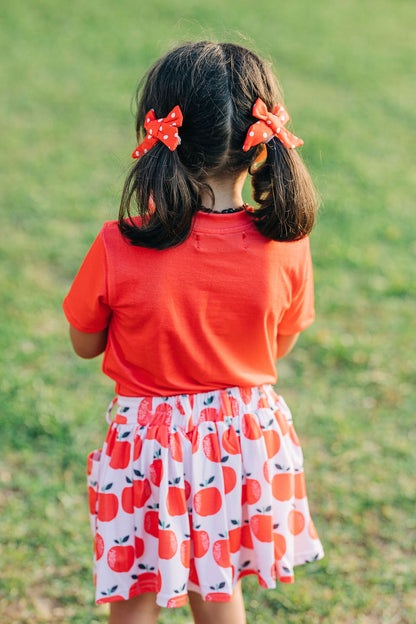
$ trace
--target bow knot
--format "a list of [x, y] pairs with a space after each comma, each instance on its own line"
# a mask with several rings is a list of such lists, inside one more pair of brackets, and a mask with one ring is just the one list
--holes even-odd
[[178, 127], [182, 126], [183, 116], [180, 108], [178, 105], [164, 118], [157, 119], [153, 108], [146, 114], [144, 126], [146, 133], [146, 137], [134, 151], [131, 158], [139, 158], [146, 153], [155, 145], [158, 140], [163, 142], [173, 152], [180, 143], [180, 138], [178, 132]]
[[303, 140], [295, 136], [284, 127], [289, 120], [290, 116], [282, 105], [277, 103], [272, 113], [268, 110], [266, 105], [259, 97], [254, 104], [252, 114], [259, 120], [250, 126], [246, 138], [243, 148], [244, 151], [248, 151], [252, 147], [261, 143], [265, 143], [273, 136], [277, 136], [280, 141], [289, 149], [295, 148], [304, 144]]

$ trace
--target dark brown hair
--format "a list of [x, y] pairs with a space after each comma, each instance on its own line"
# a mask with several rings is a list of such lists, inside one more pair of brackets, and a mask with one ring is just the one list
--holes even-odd
[[[157, 118], [164, 117], [178, 104], [183, 112], [183, 124], [179, 131], [181, 143], [173, 153], [163, 143], [157, 142], [148, 153], [136, 160], [126, 180], [122, 195], [119, 216], [119, 230], [135, 245], [160, 249], [182, 244], [190, 234], [196, 212], [201, 206], [201, 193], [204, 189], [213, 195], [206, 178], [236, 175], [250, 168], [263, 149], [263, 144], [250, 148], [246, 153], [242, 149], [248, 129], [256, 120], [252, 115], [253, 104], [259, 96], [271, 111], [282, 100], [269, 66], [251, 51], [235, 44], [202, 41], [183, 45], [168, 53], [153, 65], [138, 88], [136, 95], [137, 106], [136, 131], [138, 143], [143, 140], [145, 114], [154, 108]], [[252, 215], [256, 227], [266, 238], [282, 241], [297, 240], [307, 235], [314, 225], [316, 209], [316, 194], [308, 173], [298, 153], [286, 147], [274, 136], [267, 144], [267, 158], [264, 164], [252, 173], [253, 196], [258, 206]], [[133, 220], [132, 202], [141, 220]]]

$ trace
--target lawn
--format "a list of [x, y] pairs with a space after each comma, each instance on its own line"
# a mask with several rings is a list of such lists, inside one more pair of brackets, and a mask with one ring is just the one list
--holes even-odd
[[[91, 577], [91, 550], [84, 471], [87, 452], [101, 443], [106, 427], [103, 414], [112, 395], [112, 383], [101, 375], [99, 361], [82, 362], [71, 353], [61, 303], [81, 261], [103, 221], [117, 217], [120, 192], [135, 142], [131, 104], [137, 81], [149, 65], [175, 41], [204, 38], [242, 42], [270, 59], [282, 84], [295, 131], [306, 141], [302, 151], [323, 199], [318, 224], [310, 239], [315, 269], [317, 319], [288, 358], [279, 363], [279, 389], [292, 408], [303, 447], [312, 512], [327, 555], [320, 563], [296, 569], [296, 584], [266, 591], [250, 578], [243, 584], [249, 623], [334, 624], [413, 624], [416, 620], [416, 577], [414, 329], [416, 284], [415, 210], [416, 178], [413, 156], [416, 120], [414, 101], [416, 3], [406, 0], [227, 1], [164, 0], [142, 3], [125, 0], [75, 0], [64, 5], [50, 0], [3, 2], [0, 40], [2, 96], [1, 100], [0, 325], [0, 610], [2, 624], [105, 623], [107, 610], [94, 605]], [[190, 620], [188, 608], [162, 612], [161, 623], [182, 624]]]

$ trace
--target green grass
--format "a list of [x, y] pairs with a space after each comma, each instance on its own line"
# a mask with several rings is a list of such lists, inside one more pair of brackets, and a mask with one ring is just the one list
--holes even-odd
[[[103, 414], [113, 386], [100, 372], [100, 362], [81, 362], [71, 353], [61, 303], [81, 260], [104, 220], [116, 217], [119, 195], [134, 143], [131, 102], [137, 80], [151, 63], [175, 41], [211, 37], [244, 42], [272, 60], [282, 84], [295, 131], [306, 141], [302, 151], [323, 199], [318, 225], [311, 238], [315, 270], [317, 321], [301, 338], [293, 354], [279, 364], [279, 388], [291, 406], [304, 449], [310, 504], [327, 556], [321, 563], [296, 569], [296, 584], [265, 592], [251, 578], [244, 584], [249, 623], [413, 623], [416, 618], [414, 583], [416, 568], [414, 377], [415, 245], [414, 93], [416, 4], [408, 0], [356, 0], [273, 2], [155, 0], [151, 3], [74, 0], [64, 6], [51, 0], [23, 0], [3, 6], [1, 28], [0, 170], [1, 174], [0, 253], [0, 391], [2, 410], [0, 425], [0, 610], [4, 624], [64, 622], [85, 624], [106, 622], [106, 607], [94, 607], [91, 577], [91, 549], [84, 478], [86, 452], [100, 444], [106, 429]], [[190, 619], [187, 608], [162, 613], [161, 622], [183, 623]]]

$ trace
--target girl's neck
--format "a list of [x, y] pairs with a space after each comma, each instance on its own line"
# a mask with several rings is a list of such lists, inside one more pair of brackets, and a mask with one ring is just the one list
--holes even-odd
[[221, 212], [228, 209], [240, 207], [243, 203], [242, 192], [243, 186], [248, 172], [244, 171], [236, 177], [218, 178], [207, 179], [206, 181], [213, 191], [215, 199], [214, 205], [208, 193], [202, 193], [201, 198], [202, 205], [207, 208], [212, 209], [216, 212]]

